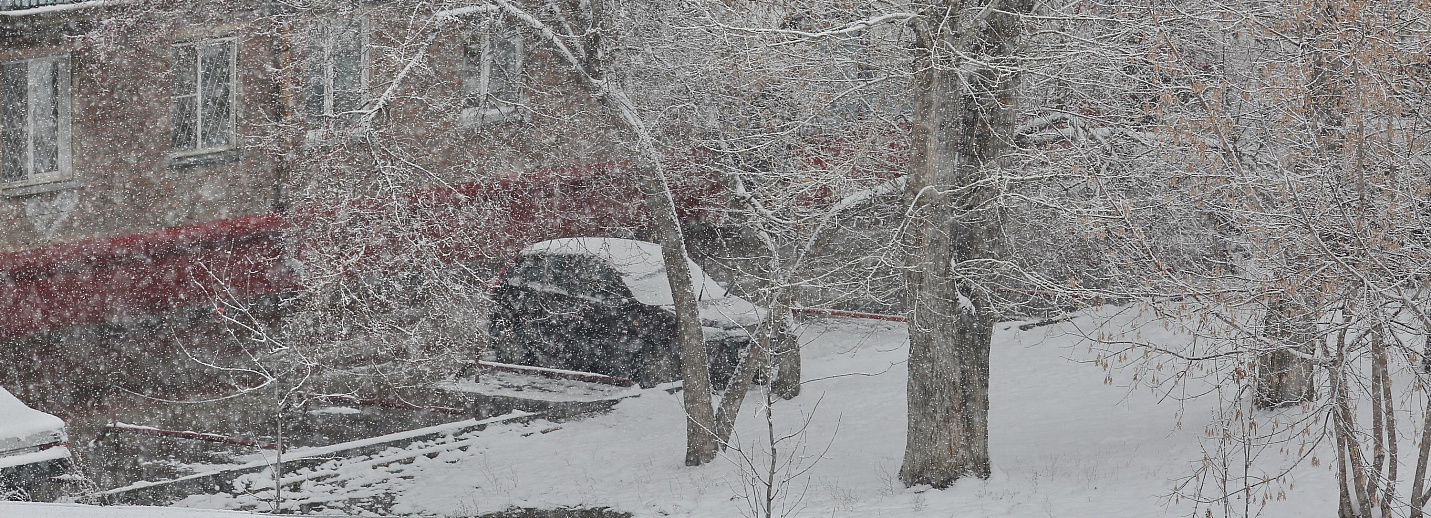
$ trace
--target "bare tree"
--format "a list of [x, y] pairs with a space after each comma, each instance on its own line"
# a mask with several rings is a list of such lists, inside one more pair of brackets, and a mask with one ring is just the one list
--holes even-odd
[[995, 315], [988, 292], [954, 275], [954, 263], [997, 259], [998, 214], [992, 204], [993, 175], [1013, 137], [1015, 94], [1019, 78], [1017, 42], [1022, 28], [1020, 14], [1031, 10], [1033, 2], [935, 2], [920, 6], [919, 16], [911, 21], [916, 33], [914, 94], [915, 102], [907, 203], [911, 206], [909, 291], [911, 312], [908, 404], [909, 410], [908, 438], [900, 479], [907, 485], [928, 484], [942, 489], [965, 475], [986, 478], [991, 473], [988, 446], [989, 349]]

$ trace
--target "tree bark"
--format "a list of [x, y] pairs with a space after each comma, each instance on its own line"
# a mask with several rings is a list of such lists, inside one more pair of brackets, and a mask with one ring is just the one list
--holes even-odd
[[790, 303], [793, 289], [789, 287], [781, 287], [771, 308], [768, 326], [768, 339], [775, 368], [774, 378], [771, 382], [771, 391], [776, 396], [783, 399], [792, 399], [800, 394], [801, 386], [801, 359], [797, 337], [792, 333]]
[[[1316, 389], [1314, 376], [1315, 366], [1289, 350], [1279, 348], [1261, 353], [1257, 357], [1257, 381], [1254, 402], [1260, 408], [1268, 409], [1297, 404], [1316, 398]], [[1263, 334], [1272, 342], [1308, 354], [1314, 354], [1313, 345], [1316, 332], [1314, 321], [1302, 311], [1294, 310], [1286, 298], [1280, 295], [1268, 306]]]
[[991, 468], [988, 446], [988, 398], [990, 342], [995, 315], [987, 293], [953, 275], [952, 266], [957, 261], [994, 257], [998, 220], [991, 204], [994, 192], [986, 177], [1010, 141], [1013, 123], [1012, 107], [1019, 74], [1007, 66], [1015, 54], [1021, 13], [1031, 10], [1032, 0], [1000, 1], [947, 0], [932, 2], [911, 22], [915, 28], [914, 119], [907, 198], [914, 218], [909, 237], [910, 268], [906, 279], [911, 307], [907, 442], [900, 480], [909, 486], [925, 484], [944, 489], [963, 476], [989, 477]]
[[675, 311], [678, 346], [681, 351], [681, 368], [683, 379], [683, 401], [687, 415], [687, 446], [685, 465], [698, 466], [715, 459], [717, 451], [714, 410], [712, 406], [707, 354], [701, 329], [696, 295], [693, 288], [685, 243], [668, 186], [663, 174], [642, 174], [642, 185], [657, 237], [661, 241], [663, 258], [672, 292]]

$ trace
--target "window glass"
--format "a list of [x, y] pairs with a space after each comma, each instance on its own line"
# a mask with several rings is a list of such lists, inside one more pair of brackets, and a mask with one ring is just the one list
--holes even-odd
[[510, 286], [521, 286], [530, 283], [545, 283], [545, 273], [540, 256], [521, 256], [504, 274], [503, 282]]
[[552, 255], [546, 260], [548, 277], [547, 283], [557, 288], [570, 292], [574, 292], [580, 280], [580, 263], [579, 258], [567, 255]]
[[26, 157], [28, 140], [27, 99], [27, 62], [5, 64], [0, 68], [0, 180], [7, 181], [22, 180], [27, 174]]
[[63, 179], [69, 168], [68, 132], [69, 128], [69, 73], [68, 58], [50, 56], [0, 64], [0, 183], [53, 181]]
[[516, 113], [516, 108], [521, 102], [523, 55], [523, 45], [519, 32], [498, 22], [490, 22], [482, 26], [469, 40], [465, 50], [466, 63], [463, 73], [464, 103], [464, 117], [476, 117], [475, 122], [487, 122], [501, 120]]
[[172, 138], [172, 148], [183, 150], [197, 148], [198, 97], [197, 74], [197, 50], [192, 44], [173, 47], [173, 104], [171, 110]]
[[488, 45], [491, 54], [487, 92], [495, 101], [513, 103], [517, 101], [516, 94], [520, 62], [519, 47], [516, 38], [507, 31], [490, 33]]
[[232, 40], [212, 40], [176, 45], [173, 50], [172, 145], [176, 150], [184, 151], [229, 148], [233, 143], [234, 102], [233, 79], [234, 44]]
[[332, 65], [333, 113], [339, 113], [361, 109], [363, 95], [362, 80], [363, 69], [361, 24], [354, 20], [343, 25], [335, 36], [331, 57]]
[[338, 115], [362, 109], [366, 94], [364, 84], [366, 65], [364, 57], [364, 20], [360, 18], [330, 19], [320, 24], [313, 32], [309, 63], [309, 94], [306, 104], [308, 113], [313, 117]]
[[233, 48], [228, 42], [216, 42], [204, 46], [201, 55], [201, 94], [202, 110], [201, 147], [206, 148], [227, 147], [232, 144], [232, 128], [233, 108], [232, 104]]
[[50, 60], [31, 62], [31, 115], [32, 154], [33, 166], [31, 174], [56, 173], [59, 168], [59, 99], [57, 62]]

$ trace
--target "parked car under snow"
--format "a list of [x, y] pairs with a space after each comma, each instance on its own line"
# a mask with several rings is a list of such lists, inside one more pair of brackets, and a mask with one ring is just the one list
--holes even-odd
[[[490, 329], [497, 361], [597, 373], [637, 380], [643, 387], [680, 378], [680, 352], [676, 344], [674, 304], [659, 244], [614, 238], [571, 238], [539, 242], [520, 251], [494, 280], [492, 298], [494, 306]], [[742, 351], [750, 342], [749, 330], [760, 323], [766, 313], [752, 303], [730, 294], [694, 263], [690, 263], [713, 384], [721, 388], [730, 379]]]
[[6, 390], [0, 387], [0, 499], [54, 500], [61, 485], [60, 480], [72, 471], [72, 463], [64, 421], [55, 416], [30, 408]]

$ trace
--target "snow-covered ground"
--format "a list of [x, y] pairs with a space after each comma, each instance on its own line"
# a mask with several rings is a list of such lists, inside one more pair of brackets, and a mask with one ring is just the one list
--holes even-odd
[[[1125, 374], [1110, 374], [1088, 361], [1094, 354], [1079, 337], [1093, 322], [1087, 317], [1022, 331], [1014, 323], [1000, 324], [993, 343], [990, 439], [994, 468], [991, 480], [964, 480], [947, 490], [904, 488], [897, 478], [904, 446], [906, 333], [903, 324], [849, 319], [816, 320], [803, 329], [805, 386], [797, 400], [775, 404], [774, 417], [779, 434], [793, 433], [807, 421], [801, 449], [783, 443], [781, 453], [798, 452], [800, 474], [776, 501], [798, 516], [899, 516], [1080, 517], [1203, 516], [1204, 511], [1186, 499], [1168, 499], [1174, 481], [1187, 475], [1202, 458], [1201, 440], [1216, 403], [1200, 400], [1180, 406], [1146, 388], [1128, 388]], [[611, 412], [578, 421], [494, 426], [462, 441], [470, 447], [417, 457], [411, 463], [354, 464], [353, 473], [306, 482], [296, 495], [391, 492], [391, 512], [446, 516], [469, 516], [514, 507], [608, 507], [642, 516], [749, 516], [748, 475], [738, 454], [730, 452], [711, 465], [693, 469], [683, 465], [684, 420], [679, 395], [657, 388], [623, 399]], [[1269, 501], [1261, 516], [1335, 516], [1336, 494], [1328, 464], [1295, 469], [1287, 498]], [[760, 466], [768, 462], [762, 451], [765, 432], [758, 388], [751, 393], [738, 425], [739, 440]], [[191, 496], [179, 505], [204, 508], [266, 508], [264, 492], [242, 496]], [[1136, 331], [1149, 340], [1180, 340], [1157, 325]]]
[[11, 518], [235, 518], [252, 517], [254, 514], [226, 511], [156, 507], [126, 506], [94, 506], [74, 504], [60, 504], [0, 501], [0, 517]]

